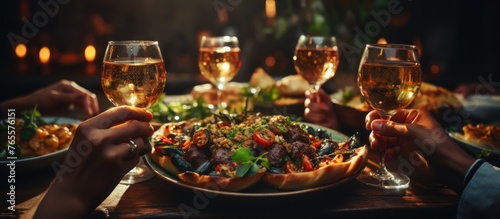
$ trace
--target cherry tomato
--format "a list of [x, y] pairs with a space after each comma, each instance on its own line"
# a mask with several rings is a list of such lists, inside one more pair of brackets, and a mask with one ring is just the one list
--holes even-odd
[[172, 139], [169, 138], [165, 136], [162, 136], [161, 141], [165, 144], [173, 144], [173, 143]]
[[309, 139], [311, 143], [311, 145], [315, 147], [315, 148], [319, 148], [321, 146], [322, 140], [312, 135], [309, 135]]
[[269, 128], [274, 134], [281, 135], [287, 132], [287, 130], [282, 124], [276, 123], [274, 124], [269, 124]]
[[303, 171], [305, 172], [314, 170], [313, 164], [312, 163], [310, 159], [310, 158], [303, 154], [302, 157], [302, 163]]
[[182, 144], [182, 148], [185, 148], [191, 145], [192, 143], [193, 142], [189, 139], [185, 140]]
[[220, 121], [218, 122], [217, 123], [218, 127], [223, 128], [221, 127], [230, 126], [230, 123], [224, 121]]
[[263, 128], [257, 128], [254, 132], [253, 137], [254, 141], [258, 144], [267, 147], [265, 146], [269, 146], [273, 144], [275, 140], [275, 136], [274, 133], [267, 129]]
[[210, 133], [208, 130], [202, 129], [204, 130], [199, 130], [194, 133], [192, 139], [193, 145], [194, 143], [197, 147], [202, 148], [206, 146], [209, 143], [210, 139]]

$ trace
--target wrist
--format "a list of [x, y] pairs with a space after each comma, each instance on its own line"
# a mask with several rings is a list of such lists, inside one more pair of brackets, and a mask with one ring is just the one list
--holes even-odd
[[72, 186], [70, 182], [67, 183], [63, 182], [59, 183], [56, 179], [49, 188], [45, 196], [41, 201], [35, 214], [35, 218], [82, 218], [88, 215], [91, 211], [91, 205], [89, 201], [85, 199], [86, 195], [79, 194], [78, 189]]
[[470, 156], [457, 145], [453, 140], [449, 139], [437, 149], [435, 154], [431, 156], [431, 165], [433, 165], [432, 169], [435, 169], [439, 180], [453, 189], [460, 194], [464, 187], [464, 180], [470, 168], [476, 159]]
[[[14, 109], [19, 111], [27, 109], [29, 106], [26, 104], [30, 103], [24, 98], [26, 97], [16, 97], [18, 98], [13, 98], [5, 101], [0, 104], [0, 109], [2, 114], [3, 114], [7, 113], [8, 109]], [[33, 106], [32, 106], [30, 107], [35, 107]]]

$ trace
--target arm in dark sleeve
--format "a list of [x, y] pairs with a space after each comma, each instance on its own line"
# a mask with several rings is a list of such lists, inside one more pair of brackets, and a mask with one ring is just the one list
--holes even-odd
[[500, 168], [494, 166], [482, 160], [477, 160], [471, 167], [465, 178], [465, 188], [462, 194], [458, 209], [458, 218], [497, 218], [500, 214]]

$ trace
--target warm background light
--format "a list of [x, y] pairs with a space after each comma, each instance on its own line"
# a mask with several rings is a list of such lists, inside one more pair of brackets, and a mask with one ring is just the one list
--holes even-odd
[[437, 74], [441, 71], [440, 70], [439, 66], [434, 64], [434, 65], [431, 66], [431, 73], [433, 74]]
[[265, 10], [267, 18], [274, 18], [276, 15], [276, 4], [275, 0], [266, 0], [265, 6]]
[[378, 39], [377, 43], [380, 44], [387, 44], [387, 40], [385, 38], [381, 38], [379, 39]]
[[49, 62], [50, 58], [50, 51], [48, 47], [45, 46], [41, 48], [39, 52], [39, 58], [41, 63], [45, 64]]
[[269, 56], [265, 58], [265, 62], [266, 66], [270, 67], [274, 67], [276, 63], [276, 61], [274, 57], [273, 56]]
[[96, 54], [96, 50], [94, 46], [92, 45], [88, 45], [85, 49], [84, 53], [86, 61], [89, 62], [93, 62], [95, 60]]
[[16, 46], [15, 51], [16, 55], [20, 58], [24, 58], [26, 56], [27, 52], [27, 48], [25, 44], [24, 44], [21, 43]]

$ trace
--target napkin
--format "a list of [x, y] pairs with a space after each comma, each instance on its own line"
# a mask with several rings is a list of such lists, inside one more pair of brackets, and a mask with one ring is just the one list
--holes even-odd
[[129, 187], [131, 185], [119, 184], [118, 184], [110, 195], [97, 207], [95, 211], [100, 211], [107, 217], [109, 217], [111, 212], [113, 212], [120, 200], [123, 195]]
[[[99, 212], [105, 215], [105, 217], [110, 217], [110, 213], [112, 213], [118, 204], [121, 198], [126, 191], [129, 187], [131, 185], [119, 184], [118, 184], [109, 196], [95, 209], [94, 213]], [[29, 209], [40, 199], [43, 194], [44, 193], [41, 194], [36, 196], [32, 198], [17, 205], [16, 204], [16, 209], [22, 210]], [[18, 212], [22, 212], [24, 211], [20, 211]]]

